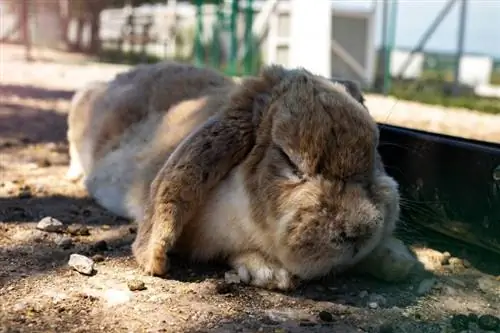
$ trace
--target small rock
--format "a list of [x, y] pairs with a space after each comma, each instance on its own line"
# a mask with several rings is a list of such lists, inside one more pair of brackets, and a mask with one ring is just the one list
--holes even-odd
[[108, 246], [106, 241], [104, 240], [100, 240], [93, 244], [92, 249], [96, 251], [106, 251], [108, 250]]
[[92, 260], [94, 260], [94, 262], [103, 262], [105, 259], [103, 255], [99, 254], [94, 254], [96, 255], [92, 256]]
[[333, 316], [330, 312], [324, 311], [320, 311], [318, 315], [321, 320], [327, 322], [332, 322], [333, 320]]
[[102, 225], [101, 228], [103, 230], [109, 230], [112, 228], [108, 225]]
[[468, 316], [461, 314], [457, 314], [459, 315], [454, 315], [451, 320], [451, 327], [457, 330], [467, 330], [469, 326], [469, 320]]
[[38, 159], [37, 163], [39, 167], [48, 167], [52, 165], [52, 163], [49, 159], [45, 158], [44, 158], [39, 160]]
[[63, 236], [56, 240], [56, 245], [61, 248], [64, 249], [68, 249], [72, 247], [73, 246], [73, 242], [71, 238], [69, 237]]
[[369, 302], [368, 305], [369, 308], [373, 309], [377, 309], [379, 306], [380, 305], [376, 302]]
[[90, 275], [93, 273], [94, 269], [94, 261], [91, 259], [85, 256], [78, 254], [71, 254], [70, 257], [68, 264], [70, 266], [78, 272], [85, 275]]
[[500, 319], [494, 316], [490, 315], [483, 315], [478, 318], [477, 323], [480, 328], [485, 330], [494, 331], [500, 326]]
[[376, 304], [381, 305], [385, 305], [387, 304], [387, 300], [384, 296], [377, 294], [370, 294], [368, 302], [378, 303]]
[[428, 278], [430, 279], [425, 279], [421, 281], [416, 291], [417, 295], [424, 295], [431, 291], [435, 284], [437, 280], [434, 278]]
[[90, 235], [90, 233], [87, 227], [82, 225], [77, 224], [73, 224], [69, 226], [68, 225], [67, 232], [70, 234], [74, 236], [86, 236]]
[[225, 272], [225, 274], [224, 278], [226, 283], [229, 284], [237, 284], [241, 283], [241, 281], [240, 277], [237, 273], [232, 271], [227, 271], [229, 272]]
[[367, 292], [369, 291], [364, 290], [360, 292], [358, 296], [359, 298], [363, 298], [367, 297], [369, 293]]
[[42, 230], [48, 232], [62, 232], [64, 228], [64, 224], [60, 221], [54, 218], [49, 216], [50, 217], [46, 217], [39, 221], [36, 227], [37, 229]]
[[127, 285], [130, 291], [141, 291], [147, 289], [144, 282], [140, 280], [135, 279], [133, 280], [128, 281]]
[[18, 197], [21, 199], [28, 199], [32, 197], [33, 195], [30, 190], [22, 190], [18, 193]]
[[449, 263], [449, 259], [451, 258], [451, 254], [448, 252], [444, 252], [442, 253], [441, 264], [444, 265], [448, 265]]
[[452, 256], [449, 260], [449, 264], [451, 267], [452, 268], [457, 269], [461, 269], [465, 268], [465, 266], [463, 260], [459, 258], [453, 257]]
[[219, 294], [223, 295], [232, 293], [233, 291], [234, 293], [234, 284], [229, 284], [225, 282], [219, 282], [221, 283], [216, 283], [215, 288], [216, 293]]

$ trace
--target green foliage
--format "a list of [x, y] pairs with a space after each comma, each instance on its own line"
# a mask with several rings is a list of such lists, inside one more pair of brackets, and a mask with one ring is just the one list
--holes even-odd
[[141, 63], [156, 63], [162, 60], [158, 57], [153, 55], [147, 54], [143, 54], [136, 52], [127, 51], [123, 51], [116, 49], [103, 49], [98, 56], [98, 61], [106, 63], [122, 64], [133, 65]]
[[[222, 71], [228, 73], [230, 64], [229, 57], [229, 52], [220, 39], [215, 39], [211, 37], [206, 40], [201, 42], [201, 51], [200, 53], [203, 64]], [[255, 47], [254, 47], [250, 64], [249, 73], [247, 73], [245, 66], [245, 59], [242, 61], [236, 64], [236, 73], [230, 73], [234, 76], [240, 76], [256, 74], [264, 63], [262, 51]], [[254, 46], [258, 44], [257, 38], [254, 35], [252, 42]], [[195, 48], [193, 48], [193, 53], [190, 58], [194, 61], [195, 57]]]
[[451, 83], [433, 79], [423, 79], [415, 81], [403, 80], [394, 80], [389, 94], [400, 99], [414, 101], [434, 105], [440, 105], [450, 107], [464, 108], [492, 114], [500, 114], [500, 99], [496, 98], [491, 98], [476, 96], [471, 88], [464, 86], [460, 87], [460, 95], [455, 97], [450, 95], [451, 89]]
[[493, 69], [491, 77], [491, 84], [496, 85], [500, 85], [500, 60], [496, 60], [493, 65]]
[[[148, 54], [141, 54], [140, 52], [126, 51], [121, 51], [117, 49], [103, 49], [99, 54], [97, 58], [98, 61], [106, 63], [121, 64], [131, 65], [135, 65], [143, 63], [154, 63], [159, 62], [165, 60], [159, 56]], [[192, 60], [180, 57], [176, 57], [175, 61], [182, 62], [190, 62]]]

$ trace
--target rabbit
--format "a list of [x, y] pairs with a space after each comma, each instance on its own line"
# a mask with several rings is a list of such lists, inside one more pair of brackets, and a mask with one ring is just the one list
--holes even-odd
[[214, 70], [170, 62], [138, 66], [94, 90], [94, 98], [89, 98], [85, 106], [70, 109], [68, 134], [80, 127], [92, 128], [78, 137], [68, 136], [76, 156], [88, 154], [82, 167], [84, 184], [90, 195], [101, 205], [113, 213], [136, 221], [139, 227], [131, 249], [135, 259], [145, 273], [164, 277], [168, 272], [168, 252], [178, 252], [194, 261], [224, 260], [233, 268], [243, 283], [270, 289], [291, 290], [300, 282], [354, 269], [391, 281], [404, 279], [418, 261], [405, 244], [394, 238], [393, 233], [399, 217], [399, 192], [397, 182], [387, 174], [377, 149], [379, 137], [378, 126], [364, 105], [362, 92], [357, 85], [345, 80], [332, 81], [301, 68], [287, 69], [278, 65], [264, 66], [260, 73], [237, 82]]

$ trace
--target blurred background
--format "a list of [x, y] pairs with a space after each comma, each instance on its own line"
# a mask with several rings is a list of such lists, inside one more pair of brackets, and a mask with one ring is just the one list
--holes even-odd
[[367, 94], [368, 106], [378, 121], [481, 140], [500, 142], [500, 15], [500, 2], [495, 0], [231, 0], [154, 0], [1, 0], [0, 5], [1, 18], [0, 31], [2, 54], [2, 82], [12, 81], [55, 86], [75, 89], [92, 79], [109, 79], [117, 72], [139, 63], [150, 63], [169, 59], [217, 68], [231, 76], [254, 75], [263, 64], [278, 63], [288, 67], [302, 66], [323, 76], [348, 78], [359, 82]]

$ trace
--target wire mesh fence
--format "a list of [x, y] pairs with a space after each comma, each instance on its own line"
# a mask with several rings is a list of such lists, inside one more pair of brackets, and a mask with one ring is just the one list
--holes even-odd
[[[2, 42], [26, 44], [27, 58], [33, 47], [45, 46], [54, 49], [85, 52], [102, 62], [134, 64], [170, 59], [218, 68], [231, 75], [254, 75], [264, 63], [290, 64], [293, 57], [293, 20], [291, 16], [294, 0], [286, 1], [231, 0], [223, 1], [99, 1], [54, 1], [23, 0], [2, 2]], [[471, 109], [493, 114], [500, 113], [500, 49], [500, 33], [493, 29], [496, 17], [500, 18], [500, 4], [493, 1], [443, 0], [421, 2], [377, 0], [356, 1], [358, 8], [351, 3], [332, 0], [331, 33], [332, 50], [330, 75], [352, 78], [362, 83], [367, 92], [394, 96], [398, 98], [432, 104]], [[314, 59], [314, 49], [304, 56]], [[318, 21], [313, 16], [309, 22]]]

